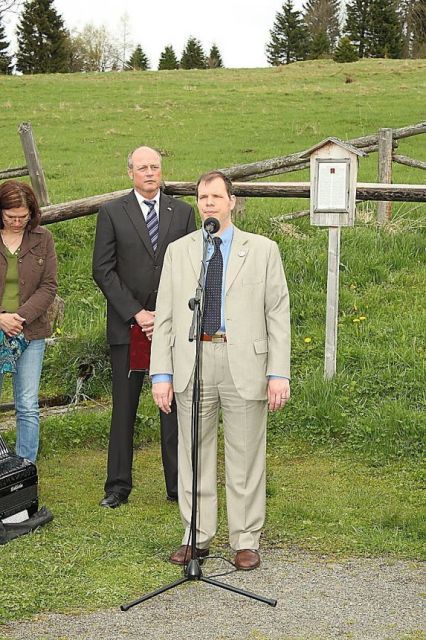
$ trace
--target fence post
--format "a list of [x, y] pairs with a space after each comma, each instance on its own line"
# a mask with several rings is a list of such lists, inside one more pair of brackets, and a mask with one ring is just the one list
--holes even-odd
[[232, 215], [233, 219], [243, 218], [246, 212], [246, 198], [244, 197], [237, 197], [235, 206], [232, 212]]
[[[393, 132], [391, 128], [381, 128], [378, 133], [378, 183], [392, 183], [392, 163], [393, 141]], [[392, 218], [392, 202], [388, 201], [379, 201], [377, 208], [377, 220], [380, 225]]]
[[47, 187], [44, 174], [32, 130], [31, 124], [24, 122], [19, 125], [18, 130], [20, 137], [31, 181], [31, 183], [40, 206], [46, 206], [50, 204]]
[[336, 373], [337, 343], [338, 314], [339, 300], [339, 275], [340, 253], [340, 242], [341, 232], [340, 227], [329, 227], [328, 262], [327, 291], [326, 326], [324, 372], [325, 379], [332, 379]]

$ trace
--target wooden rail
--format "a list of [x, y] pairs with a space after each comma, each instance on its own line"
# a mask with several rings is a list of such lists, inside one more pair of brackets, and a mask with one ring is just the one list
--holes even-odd
[[[97, 212], [102, 205], [119, 198], [128, 193], [129, 189], [118, 191], [59, 204], [42, 207], [42, 224], [49, 224], [92, 214]], [[426, 186], [422, 185], [357, 183], [357, 200], [426, 202]], [[242, 182], [233, 183], [235, 196], [264, 197], [310, 198], [310, 183], [306, 182], [292, 183], [275, 182], [271, 183], [261, 182], [254, 183]], [[195, 196], [195, 182], [166, 182], [164, 192], [170, 195]]]
[[[379, 202], [379, 219], [388, 219], [391, 215], [390, 201], [424, 202], [424, 187], [420, 185], [393, 185], [385, 186], [385, 182], [391, 183], [391, 161], [421, 169], [426, 169], [426, 162], [412, 159], [402, 155], [395, 155], [394, 151], [397, 146], [397, 140], [426, 133], [426, 121], [395, 129], [382, 129], [378, 133], [351, 139], [346, 141], [367, 153], [379, 152], [379, 175], [378, 184], [358, 184], [357, 193], [357, 200], [375, 200]], [[127, 190], [114, 192], [50, 206], [46, 183], [30, 123], [22, 123], [18, 129], [27, 162], [26, 166], [0, 170], [0, 180], [29, 175], [35, 192], [42, 207], [43, 217], [42, 223], [46, 224], [93, 214], [98, 211], [100, 206], [125, 194]], [[240, 197], [270, 197], [309, 198], [309, 183], [284, 183], [280, 182], [268, 183], [250, 183], [251, 180], [309, 168], [309, 161], [301, 157], [307, 152], [304, 150], [293, 154], [247, 164], [242, 164], [222, 169], [224, 173], [234, 181], [235, 194]], [[189, 196], [195, 194], [195, 182], [168, 182], [165, 187], [165, 192], [171, 195]]]
[[[262, 161], [246, 164], [242, 164], [222, 169], [222, 170], [231, 180], [247, 180], [281, 174], [285, 172], [298, 170], [309, 166], [309, 161], [302, 160], [302, 156], [306, 153], [307, 149], [290, 155], [278, 157]], [[378, 151], [379, 139], [379, 133], [346, 140], [347, 142], [367, 153]], [[395, 129], [392, 129], [392, 133], [393, 145], [396, 146], [396, 141], [400, 139], [426, 133], [426, 121], [417, 124]]]
[[19, 167], [2, 170], [0, 172], [0, 179], [2, 180], [6, 180], [17, 177], [21, 177], [29, 175], [29, 171], [27, 167], [23, 166], [24, 167]]

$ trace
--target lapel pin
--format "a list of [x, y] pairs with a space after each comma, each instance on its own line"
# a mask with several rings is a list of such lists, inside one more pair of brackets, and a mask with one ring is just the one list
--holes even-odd
[[168, 211], [171, 211], [173, 209], [171, 207], [167, 207]]
[[240, 250], [238, 254], [239, 257], [244, 257], [246, 254], [247, 253], [243, 250]]

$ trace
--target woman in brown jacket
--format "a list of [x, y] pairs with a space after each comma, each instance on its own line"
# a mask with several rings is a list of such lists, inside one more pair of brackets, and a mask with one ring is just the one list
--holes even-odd
[[50, 336], [51, 330], [46, 313], [54, 299], [57, 287], [55, 247], [51, 233], [39, 225], [41, 214], [34, 192], [27, 184], [11, 180], [0, 185], [0, 352], [4, 357], [0, 357], [0, 393], [5, 371], [11, 371], [13, 378], [13, 388], [16, 416], [16, 454], [35, 462], [39, 441], [39, 417], [38, 394], [46, 337]]

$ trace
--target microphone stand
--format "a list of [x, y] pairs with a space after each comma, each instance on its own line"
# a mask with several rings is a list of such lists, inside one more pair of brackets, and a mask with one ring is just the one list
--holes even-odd
[[196, 351], [192, 400], [191, 428], [192, 448], [192, 506], [190, 530], [191, 552], [191, 558], [189, 562], [183, 569], [183, 577], [120, 607], [121, 611], [126, 611], [135, 606], [188, 581], [201, 581], [244, 596], [248, 597], [275, 607], [277, 603], [277, 599], [270, 599], [202, 575], [201, 564], [207, 558], [198, 559], [196, 549], [196, 523], [198, 500], [198, 470], [199, 432], [201, 373], [201, 333], [203, 310], [205, 277], [207, 260], [208, 244], [213, 244], [213, 239], [209, 229], [205, 228], [208, 237], [204, 240], [202, 264], [195, 297], [190, 299], [188, 303], [190, 308], [193, 312], [193, 317], [189, 333], [189, 342], [195, 339]]

